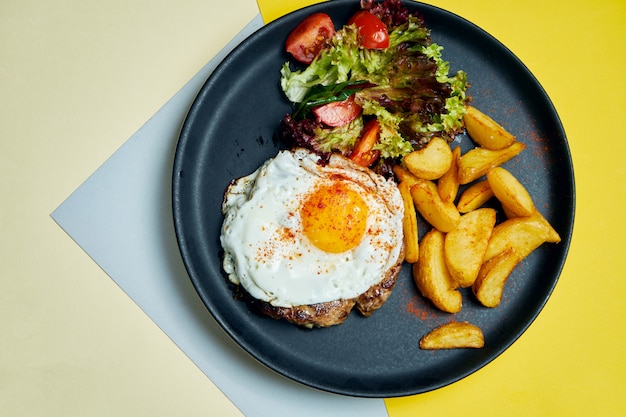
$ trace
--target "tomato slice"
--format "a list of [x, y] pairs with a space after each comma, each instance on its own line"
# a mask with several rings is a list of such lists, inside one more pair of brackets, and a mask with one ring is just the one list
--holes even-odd
[[347, 24], [355, 24], [359, 31], [360, 39], [359, 38], [360, 43], [364, 48], [371, 49], [386, 49], [389, 45], [389, 37], [386, 25], [375, 15], [369, 11], [361, 10], [354, 14]]
[[331, 38], [335, 32], [334, 24], [329, 16], [324, 13], [315, 13], [303, 19], [288, 36], [286, 42], [286, 50], [297, 60], [306, 64], [310, 64], [324, 46], [327, 40]]
[[367, 167], [371, 166], [378, 158], [380, 155], [380, 151], [372, 149], [378, 140], [381, 128], [380, 123], [375, 119], [367, 123], [364, 128], [360, 139], [348, 157], [356, 163], [362, 166]]
[[313, 108], [312, 111], [318, 121], [332, 127], [345, 126], [354, 120], [361, 112], [361, 106], [355, 102], [354, 95], [350, 95], [345, 101], [333, 102]]

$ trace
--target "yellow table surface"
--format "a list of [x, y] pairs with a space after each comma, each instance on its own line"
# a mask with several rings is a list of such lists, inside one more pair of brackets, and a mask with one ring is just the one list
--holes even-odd
[[[206, 377], [100, 268], [60, 229], [48, 215], [260, 11], [254, 0], [206, 1], [67, 1], [4, 0], [0, 4], [0, 353], [0, 416], [237, 416], [241, 414]], [[555, 104], [567, 133], [575, 167], [577, 202], [574, 236], [566, 265], [554, 293], [535, 323], [510, 349], [486, 367], [458, 383], [430, 393], [386, 401], [390, 416], [626, 416], [626, 402], [621, 399], [626, 388], [625, 275], [621, 257], [625, 255], [623, 209], [626, 203], [624, 122], [626, 82], [626, 1], [550, 1], [452, 0], [429, 2], [475, 22], [510, 48], [538, 78]], [[270, 20], [303, 2], [261, 1], [264, 19]]]

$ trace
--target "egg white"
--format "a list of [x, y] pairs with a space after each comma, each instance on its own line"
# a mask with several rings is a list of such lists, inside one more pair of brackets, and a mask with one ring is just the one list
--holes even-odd
[[[340, 155], [333, 155], [327, 165], [318, 164], [319, 157], [303, 148], [290, 151], [282, 151], [274, 158], [267, 161], [253, 173], [234, 181], [226, 192], [222, 208], [224, 219], [221, 234], [221, 243], [224, 250], [223, 267], [231, 282], [241, 285], [253, 297], [279, 307], [290, 307], [357, 297], [382, 279], [386, 271], [396, 264], [402, 248], [402, 229], [403, 203], [395, 183], [353, 163]], [[365, 234], [357, 247], [342, 253], [329, 253], [315, 247], [303, 233], [300, 205], [317, 185], [337, 181], [337, 176], [348, 183], [366, 202], [369, 212]]]

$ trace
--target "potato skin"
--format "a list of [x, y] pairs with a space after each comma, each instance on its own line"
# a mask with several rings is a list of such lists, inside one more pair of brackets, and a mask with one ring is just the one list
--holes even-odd
[[496, 222], [496, 211], [491, 208], [481, 208], [472, 211], [461, 216], [461, 220], [456, 228], [448, 233], [445, 238], [444, 249], [447, 267], [450, 273], [460, 287], [466, 288], [472, 286], [478, 275], [493, 230]]
[[492, 198], [495, 197], [487, 180], [483, 180], [474, 183], [464, 190], [460, 196], [457, 205], [457, 210], [461, 213], [466, 213], [479, 208]]
[[419, 261], [413, 265], [413, 278], [419, 290], [424, 297], [428, 299], [438, 308], [443, 311], [451, 313], [455, 313], [461, 310], [462, 306], [462, 294], [456, 289], [457, 285], [447, 269], [444, 253], [444, 233], [438, 230], [433, 228], [423, 237], [420, 243]]
[[477, 278], [472, 286], [472, 291], [480, 303], [486, 307], [495, 308], [500, 304], [506, 282], [512, 272], [519, 263], [520, 259], [514, 248], [510, 248], [487, 261], [482, 265]]
[[403, 227], [405, 251], [404, 254], [404, 260], [408, 263], [414, 263], [418, 261], [419, 257], [418, 225], [415, 207], [410, 191], [410, 184], [406, 181], [398, 183], [398, 188], [402, 197], [404, 205]]
[[448, 232], [454, 229], [457, 225], [460, 219], [460, 214], [453, 203], [445, 203], [440, 197], [437, 189], [437, 185], [433, 182], [427, 180], [420, 179], [411, 187], [410, 191], [416, 207], [419, 212], [424, 218], [429, 223], [435, 228], [443, 232]]
[[479, 147], [474, 148], [463, 154], [459, 160], [459, 166], [458, 179], [460, 184], [467, 184], [487, 174], [489, 170], [500, 165], [516, 156], [525, 149], [526, 145], [521, 142], [515, 142], [506, 148], [495, 150]]
[[506, 130], [498, 123], [488, 116], [473, 106], [467, 106], [465, 115], [463, 119], [467, 133], [472, 139], [475, 142], [480, 146], [487, 149], [496, 150], [503, 149], [511, 145], [516, 140], [515, 136], [510, 133]]
[[433, 350], [440, 349], [471, 348], [480, 348], [484, 347], [484, 336], [482, 331], [479, 327], [467, 322], [451, 322], [440, 326], [432, 330], [421, 338], [419, 345], [421, 349]]
[[458, 176], [458, 163], [461, 153], [460, 147], [455, 147], [452, 151], [452, 160], [449, 170], [437, 181], [437, 186], [440, 197], [444, 203], [454, 203], [457, 196], [459, 187]]
[[487, 172], [487, 180], [494, 195], [501, 203], [505, 211], [510, 216], [528, 217], [532, 215], [536, 210], [532, 199], [526, 188], [507, 170], [501, 167], [495, 167]]
[[451, 149], [448, 143], [444, 140], [438, 137], [434, 137], [430, 141], [424, 148], [412, 152], [404, 157], [404, 163], [409, 171], [419, 178], [430, 180], [434, 180], [439, 178], [445, 174], [449, 169], [452, 163], [453, 157]]
[[496, 256], [510, 248], [514, 248], [521, 260], [525, 258], [533, 251], [542, 244], [547, 241], [550, 235], [550, 230], [544, 221], [540, 218], [536, 216], [530, 217], [517, 217], [508, 219], [494, 227], [484, 258], [486, 261]]

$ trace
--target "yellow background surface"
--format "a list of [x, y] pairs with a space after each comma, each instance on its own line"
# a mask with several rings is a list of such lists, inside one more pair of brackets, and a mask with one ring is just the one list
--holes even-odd
[[[0, 3], [0, 335], [0, 416], [239, 416], [239, 412], [202, 373], [50, 218], [49, 214], [260, 11], [253, 0], [232, 0], [220, 3], [195, 0], [56, 1], [7, 0]], [[625, 254], [623, 208], [626, 204], [623, 121], [626, 110], [626, 46], [626, 3], [622, 0], [505, 2], [498, 0], [451, 0], [428, 2], [468, 18], [504, 43], [528, 66], [549, 94], [565, 126], [574, 163], [577, 199], [575, 229], [568, 259], [553, 295], [533, 325], [509, 350], [483, 369], [457, 383], [434, 392], [386, 401], [390, 416], [626, 416], [626, 403], [622, 399], [626, 385], [625, 280], [622, 261]], [[266, 21], [307, 2], [259, 1]]]

